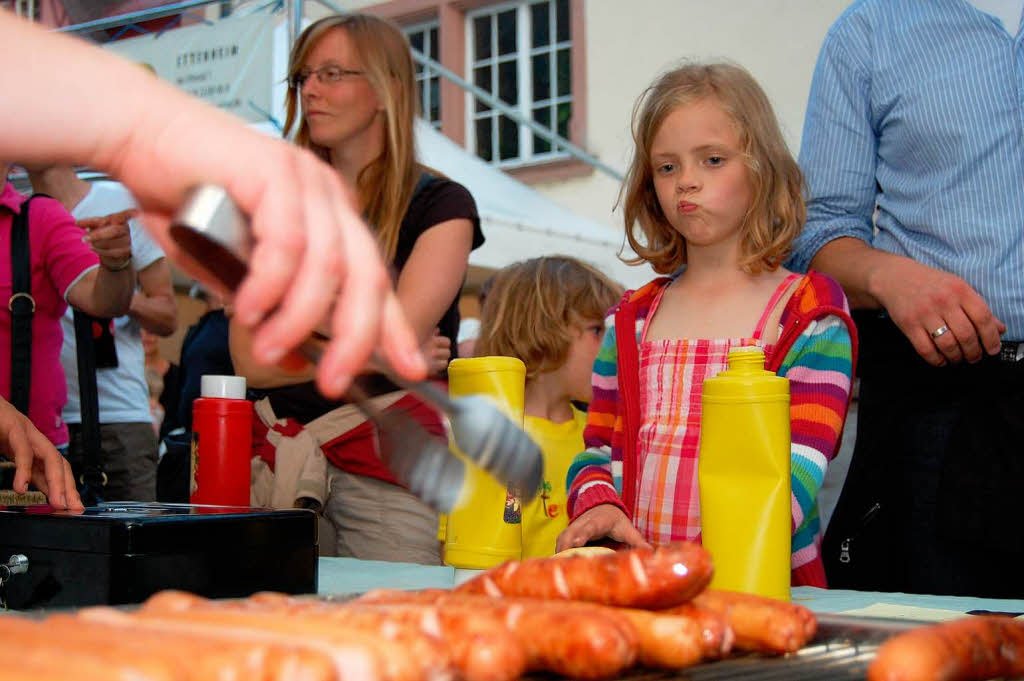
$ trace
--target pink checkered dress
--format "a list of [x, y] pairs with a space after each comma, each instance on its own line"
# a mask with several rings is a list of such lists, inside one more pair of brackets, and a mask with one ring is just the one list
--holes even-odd
[[763, 328], [770, 314], [795, 278], [799, 276], [794, 274], [781, 283], [769, 301], [751, 337], [717, 339], [680, 339], [646, 340], [647, 329], [668, 286], [659, 292], [648, 315], [639, 346], [641, 421], [637, 446], [639, 487], [633, 512], [634, 524], [646, 539], [656, 545], [678, 540], [699, 538], [701, 528], [697, 468], [702, 405], [701, 398], [703, 381], [727, 368], [727, 358], [730, 347], [759, 346], [769, 353], [773, 347], [762, 342]]

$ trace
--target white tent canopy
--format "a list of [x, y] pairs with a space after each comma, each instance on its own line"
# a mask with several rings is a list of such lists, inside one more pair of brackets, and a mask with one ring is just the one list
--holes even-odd
[[585, 260], [618, 281], [630, 287], [638, 286], [654, 277], [649, 267], [628, 266], [617, 257], [624, 241], [622, 232], [581, 216], [557, 203], [471, 154], [420, 120], [417, 129], [417, 144], [421, 161], [467, 187], [476, 199], [486, 243], [471, 255], [469, 264], [489, 268], [499, 268], [516, 261], [546, 255], [569, 255]]

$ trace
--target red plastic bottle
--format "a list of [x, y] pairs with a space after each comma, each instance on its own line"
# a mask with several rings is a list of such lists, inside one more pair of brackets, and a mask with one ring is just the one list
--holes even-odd
[[206, 375], [201, 377], [201, 397], [193, 401], [192, 472], [191, 503], [230, 506], [250, 506], [250, 468], [253, 412], [252, 403], [245, 399], [245, 377]]

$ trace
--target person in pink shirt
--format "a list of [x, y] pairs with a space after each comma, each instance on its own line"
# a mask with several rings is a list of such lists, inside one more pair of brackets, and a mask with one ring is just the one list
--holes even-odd
[[[95, 317], [113, 317], [127, 312], [135, 284], [134, 269], [123, 266], [131, 257], [127, 220], [112, 220], [86, 234], [57, 200], [39, 196], [31, 202], [28, 221], [31, 270], [31, 294], [35, 304], [32, 328], [29, 416], [34, 425], [58, 447], [68, 444], [68, 430], [61, 418], [61, 410], [66, 400], [66, 387], [60, 354], [63, 337], [60, 321], [69, 303]], [[6, 180], [8, 166], [0, 163], [0, 176], [4, 181], [0, 197], [0, 300], [9, 300], [12, 294], [11, 223], [27, 199]], [[11, 315], [0, 315], [0, 356], [10, 357], [12, 338]], [[0, 361], [0, 395], [11, 400], [11, 362]]]

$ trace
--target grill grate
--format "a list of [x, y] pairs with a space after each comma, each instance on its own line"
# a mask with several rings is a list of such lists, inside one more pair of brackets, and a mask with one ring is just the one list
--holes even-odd
[[763, 681], [785, 680], [790, 681], [863, 681], [868, 667], [881, 643], [892, 635], [927, 623], [912, 621], [898, 621], [817, 613], [818, 631], [814, 640], [795, 654], [774, 658], [759, 656], [749, 656], [700, 665], [678, 677], [681, 681], [711, 681], [719, 679], [743, 679]]
[[661, 671], [626, 675], [617, 681], [715, 681], [721, 679], [756, 681], [865, 681], [867, 669], [881, 644], [888, 638], [903, 631], [930, 624], [930, 622], [891, 620], [816, 613], [818, 621], [818, 633], [812, 642], [796, 653], [780, 657], [752, 655], [705, 663], [677, 672]]
[[825, 642], [811, 645], [794, 654], [779, 658], [747, 657], [705, 664], [696, 667], [678, 678], [688, 681], [710, 681], [720, 679], [755, 679], [759, 681], [786, 680], [793, 681], [832, 680], [863, 681], [868, 666], [878, 647], [877, 643]]

